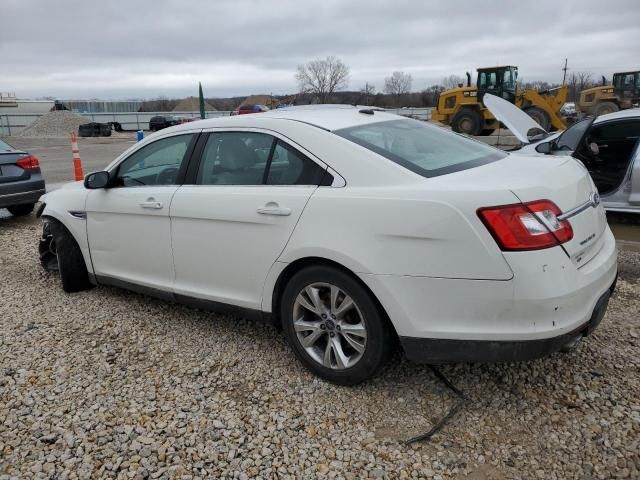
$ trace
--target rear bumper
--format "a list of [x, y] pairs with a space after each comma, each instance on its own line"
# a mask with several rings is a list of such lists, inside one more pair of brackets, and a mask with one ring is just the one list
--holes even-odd
[[436, 364], [459, 362], [478, 362], [485, 363], [532, 360], [558, 351], [563, 347], [589, 335], [600, 323], [606, 311], [609, 299], [615, 288], [615, 281], [611, 286], [598, 300], [589, 321], [570, 332], [548, 338], [523, 341], [460, 340], [444, 339], [435, 339], [408, 337], [400, 337], [401, 343], [408, 359], [414, 362]]
[[3, 189], [0, 188], [0, 208], [4, 208], [9, 206], [27, 204], [35, 204], [45, 192], [44, 181], [39, 181], [33, 182], [26, 183], [20, 191], [13, 191], [10, 193], [4, 193]]
[[381, 303], [401, 340], [409, 358], [419, 361], [441, 362], [458, 361], [491, 361], [533, 358], [558, 349], [593, 326], [595, 313], [606, 309], [606, 301], [617, 274], [617, 252], [614, 238], [608, 226], [602, 237], [600, 249], [597, 255], [578, 268], [560, 247], [525, 253], [509, 252], [508, 261], [514, 273], [512, 280], [475, 280], [368, 274], [361, 276]]

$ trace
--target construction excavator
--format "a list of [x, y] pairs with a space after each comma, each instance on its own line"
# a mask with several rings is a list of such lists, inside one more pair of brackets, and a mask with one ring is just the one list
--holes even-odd
[[431, 118], [452, 127], [455, 132], [471, 135], [489, 135], [501, 125], [484, 105], [482, 100], [486, 93], [492, 94], [507, 100], [523, 110], [530, 116], [546, 131], [566, 128], [566, 124], [560, 113], [561, 108], [567, 100], [568, 90], [566, 85], [546, 90], [525, 89], [521, 90], [517, 89], [518, 68], [514, 66], [499, 66], [477, 69], [477, 86], [471, 86], [471, 75], [467, 72], [467, 85], [460, 84], [455, 88], [442, 92], [439, 96], [436, 109], [432, 113]]
[[602, 85], [586, 89], [580, 92], [579, 100], [576, 105], [577, 109], [584, 113], [596, 116], [634, 107], [640, 103], [640, 71], [635, 71], [631, 72], [621, 72], [613, 74], [613, 82], [609, 85], [603, 75]]

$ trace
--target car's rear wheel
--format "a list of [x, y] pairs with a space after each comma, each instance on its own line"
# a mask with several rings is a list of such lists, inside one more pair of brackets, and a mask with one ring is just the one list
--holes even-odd
[[307, 267], [295, 274], [286, 285], [281, 302], [281, 319], [287, 339], [296, 354], [306, 367], [319, 376], [336, 384], [351, 385], [359, 383], [376, 374], [387, 359], [391, 348], [390, 330], [376, 302], [366, 288], [350, 275], [335, 268], [324, 266]]
[[50, 224], [56, 255], [58, 269], [60, 273], [63, 289], [66, 293], [71, 293], [86, 290], [93, 286], [90, 281], [83, 255], [77, 243], [69, 231], [60, 223], [55, 221]]
[[28, 215], [33, 211], [35, 204], [26, 204], [22, 205], [15, 205], [7, 207], [7, 209], [12, 215], [17, 216], [24, 216]]

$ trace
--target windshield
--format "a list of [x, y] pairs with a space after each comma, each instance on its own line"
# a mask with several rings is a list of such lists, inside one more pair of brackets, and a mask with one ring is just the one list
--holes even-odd
[[385, 157], [424, 177], [433, 177], [482, 165], [507, 157], [506, 153], [482, 143], [417, 120], [401, 119], [369, 124], [338, 130], [334, 133]]
[[508, 69], [504, 71], [503, 78], [503, 88], [506, 90], [511, 91], [515, 91], [516, 87], [516, 80], [514, 77], [514, 73], [512, 69]]
[[581, 139], [594, 120], [593, 117], [576, 123], [570, 127], [563, 133], [559, 136], [555, 143], [556, 150], [575, 151]]

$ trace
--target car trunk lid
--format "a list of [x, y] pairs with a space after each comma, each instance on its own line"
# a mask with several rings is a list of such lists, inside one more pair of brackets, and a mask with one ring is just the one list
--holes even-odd
[[568, 157], [563, 163], [552, 168], [541, 158], [531, 159], [540, 166], [536, 182], [528, 186], [521, 185], [512, 189], [513, 193], [523, 202], [528, 202], [543, 199], [552, 200], [560, 209], [562, 214], [557, 217], [561, 220], [566, 219], [569, 223], [573, 231], [573, 238], [561, 245], [575, 264], [579, 267], [585, 264], [597, 254], [601, 246], [600, 238], [605, 231], [607, 225], [605, 212], [600, 202], [600, 198], [596, 188], [587, 170], [575, 159]]
[[29, 171], [22, 168], [16, 163], [20, 160], [29, 156], [27, 153], [16, 151], [11, 151], [9, 152], [0, 152], [0, 183], [3, 183], [29, 179], [30, 175]]
[[541, 200], [549, 200], [556, 204], [561, 212], [559, 219], [566, 218], [573, 231], [573, 237], [561, 246], [577, 266], [584, 265], [598, 253], [601, 244], [600, 239], [606, 228], [606, 216], [598, 195], [597, 190], [586, 168], [578, 161], [570, 157], [547, 157], [516, 155], [510, 155], [507, 159], [476, 169], [477, 171], [484, 170], [483, 175], [487, 181], [491, 181], [487, 177], [491, 176], [507, 188], [523, 203]]
[[[433, 182], [449, 182], [455, 178], [456, 188], [462, 190], [474, 188], [491, 191], [509, 191], [522, 203], [548, 200], [556, 204], [562, 215], [571, 213], [567, 219], [573, 231], [573, 238], [562, 244], [562, 248], [577, 266], [584, 265], [599, 252], [601, 244], [601, 238], [606, 228], [606, 216], [597, 196], [597, 190], [584, 166], [578, 161], [568, 156], [546, 156], [511, 154], [507, 158], [482, 166], [429, 180]], [[479, 205], [479, 207], [491, 207], [495, 205]]]

